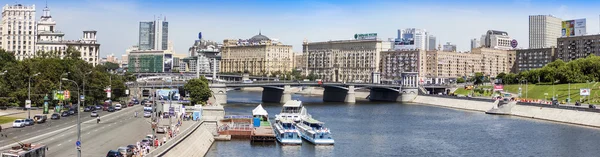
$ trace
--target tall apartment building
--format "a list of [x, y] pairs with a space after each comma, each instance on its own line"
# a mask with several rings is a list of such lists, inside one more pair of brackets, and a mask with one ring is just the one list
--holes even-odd
[[560, 59], [566, 62], [580, 58], [583, 58], [588, 56], [591, 54], [598, 56], [600, 55], [600, 49], [598, 49], [600, 46], [600, 35], [584, 35], [586, 36], [563, 37], [557, 39], [556, 55], [556, 59]]
[[337, 82], [372, 82], [372, 72], [379, 72], [380, 52], [383, 51], [387, 51], [391, 49], [391, 42], [376, 39], [374, 40], [343, 40], [319, 42], [305, 42], [303, 45], [303, 54], [307, 55], [307, 74], [313, 74], [324, 81]]
[[451, 42], [447, 42], [444, 46], [443, 44], [442, 51], [451, 52], [456, 52], [457, 49], [456, 44], [452, 44]]
[[99, 64], [100, 45], [97, 41], [96, 36], [97, 31], [91, 30], [83, 31], [83, 36], [78, 40], [66, 40], [63, 38], [65, 34], [57, 30], [56, 23], [52, 18], [49, 7], [45, 7], [43, 10], [43, 14], [40, 18], [39, 22], [37, 22], [36, 47], [36, 52], [42, 51], [43, 52], [47, 52], [57, 56], [60, 58], [64, 58], [66, 56], [66, 52], [68, 48], [72, 48], [80, 52], [80, 58], [85, 61], [95, 66]]
[[200, 40], [195, 40], [194, 44], [189, 49], [189, 56], [196, 56], [199, 51], [220, 51], [222, 44], [220, 44], [214, 41], [209, 40], [199, 39]]
[[259, 31], [259, 34], [247, 40], [237, 39], [225, 39], [223, 42], [223, 46], [221, 50], [221, 56], [222, 58], [220, 66], [220, 72], [241, 72], [248, 71], [252, 75], [270, 75], [274, 72], [290, 72], [293, 67], [293, 51], [291, 45], [285, 45], [275, 40], [273, 40], [263, 35]]
[[556, 49], [553, 47], [549, 48], [527, 49], [516, 50], [516, 57], [517, 55], [516, 64], [517, 68], [515, 72], [520, 72], [535, 69], [544, 67], [547, 64], [555, 60], [555, 56], [554, 56]]
[[496, 76], [500, 73], [507, 73], [513, 70], [515, 62], [515, 51], [484, 48], [477, 48], [469, 53], [462, 53], [438, 51], [427, 51], [427, 59], [426, 57], [427, 70], [426, 77], [431, 78], [453, 78], [467, 76], [474, 76], [475, 73], [480, 72], [485, 75]]
[[153, 21], [145, 22], [140, 22], [139, 27], [139, 50], [167, 50], [169, 45], [168, 42], [168, 23], [165, 16], [163, 21], [160, 16]]
[[401, 74], [404, 72], [417, 72], [419, 77], [424, 77], [426, 73], [427, 68], [426, 59], [426, 50], [395, 50], [393, 51], [382, 51], [380, 55], [380, 66], [381, 76], [382, 80], [401, 80], [402, 78]]
[[555, 17], [551, 15], [529, 15], [529, 48], [532, 49], [549, 48], [556, 45], [557, 40], [555, 40], [561, 36], [561, 25], [562, 19]]
[[398, 36], [395, 41], [394, 44], [394, 49], [399, 50], [425, 50], [429, 48], [428, 43], [428, 36], [429, 38], [427, 31], [424, 29], [408, 28], [406, 29], [399, 29], [398, 32]]
[[306, 61], [307, 63], [306, 55], [305, 55], [301, 53], [295, 53], [294, 60], [294, 68], [297, 70], [304, 71], [302, 70], [306, 69], [306, 64], [307, 66]]
[[512, 49], [511, 44], [512, 38], [509, 37], [507, 32], [494, 30], [488, 30], [481, 38], [481, 46], [485, 48], [499, 49], [504, 50], [508, 50]]
[[435, 36], [431, 35], [429, 35], [428, 38], [427, 46], [427, 50], [430, 51], [436, 50], [436, 45], [437, 41]]
[[4, 49], [10, 52], [13, 52], [17, 60], [22, 60], [26, 58], [33, 58], [36, 53], [35, 47], [36, 37], [36, 20], [35, 13], [36, 15], [35, 5], [29, 6], [25, 6], [21, 4], [17, 4], [11, 6], [7, 4], [3, 7], [2, 12], [2, 25], [0, 29], [0, 48]]
[[[196, 72], [196, 69], [200, 69], [200, 73], [212, 73], [213, 69], [216, 65], [217, 74], [219, 71], [219, 65], [222, 58], [220, 53], [221, 49], [221, 45], [216, 42], [208, 40], [200, 39], [199, 40], [195, 40], [194, 44], [189, 49], [189, 55], [191, 56], [183, 60], [186, 67], [185, 71]], [[192, 64], [198, 67], [191, 67]]]
[[472, 38], [474, 39], [471, 39], [471, 47], [469, 48], [473, 49], [481, 47], [480, 40], [476, 38]]

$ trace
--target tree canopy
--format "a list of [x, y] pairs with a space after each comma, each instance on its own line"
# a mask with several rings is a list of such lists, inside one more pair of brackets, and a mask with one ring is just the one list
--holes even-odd
[[[79, 85], [79, 89], [85, 88], [86, 96], [85, 102], [90, 105], [108, 99], [104, 90], [110, 85], [109, 77], [112, 77], [112, 99], [115, 100], [121, 97], [125, 96], [124, 91], [126, 88], [124, 84], [128, 76], [122, 76], [108, 73], [103, 65], [98, 65], [95, 67], [83, 60], [79, 59], [79, 53], [76, 49], [68, 48], [66, 54], [67, 56], [61, 59], [54, 53], [40, 53], [41, 56], [34, 58], [21, 61], [16, 61], [12, 53], [0, 49], [0, 71], [7, 71], [0, 78], [0, 96], [0, 105], [13, 105], [24, 106], [24, 103], [28, 96], [28, 85], [30, 77], [31, 79], [31, 97], [33, 106], [40, 106], [43, 102], [43, 98], [47, 95], [51, 100], [53, 91], [61, 89], [71, 90], [71, 103], [77, 103], [77, 86], [70, 81], [62, 81], [61, 78], [66, 78], [74, 81]], [[51, 101], [51, 105], [56, 104], [56, 101]], [[88, 76], [84, 74], [91, 72]], [[37, 72], [40, 75], [34, 76]], [[83, 83], [85, 79], [85, 87]]]
[[506, 74], [502, 73], [497, 76], [497, 78], [501, 78], [505, 84], [512, 84], [526, 81], [529, 83], [540, 83], [544, 82], [549, 83], [582, 83], [590, 81], [599, 81], [600, 75], [600, 56], [591, 55], [585, 58], [582, 58], [565, 63], [565, 62], [559, 59], [549, 63], [542, 68], [525, 71], [516, 74], [512, 73]]
[[184, 86], [185, 91], [189, 92], [189, 96], [191, 99], [192, 104], [205, 104], [212, 95], [212, 93], [208, 86], [209, 82], [204, 76], [201, 76], [200, 78], [188, 80], [188, 81]]

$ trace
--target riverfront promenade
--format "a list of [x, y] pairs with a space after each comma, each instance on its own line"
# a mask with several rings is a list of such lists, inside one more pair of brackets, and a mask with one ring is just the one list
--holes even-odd
[[[536, 105], [532, 104], [528, 105], [518, 104], [509, 109], [508, 115], [512, 115], [521, 117], [545, 120], [564, 123], [572, 124], [595, 127], [600, 127], [600, 112], [593, 110], [582, 108], [575, 108], [577, 107], [568, 108], [561, 105], [561, 108], [548, 105]], [[492, 99], [488, 101], [482, 100], [471, 100], [459, 98], [455, 98], [446, 96], [428, 95], [420, 95], [412, 102], [431, 105], [451, 108], [481, 112], [486, 112], [493, 108], [494, 104]]]

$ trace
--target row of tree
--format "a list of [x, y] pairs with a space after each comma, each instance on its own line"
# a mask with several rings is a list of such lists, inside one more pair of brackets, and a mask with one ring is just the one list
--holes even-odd
[[[110, 86], [112, 87], [112, 94], [111, 99], [116, 100], [125, 96], [126, 87], [124, 82], [135, 80], [135, 77], [130, 74], [120, 75], [114, 74], [107, 72], [112, 70], [103, 65], [94, 66], [79, 58], [80, 52], [72, 48], [67, 48], [65, 58], [59, 58], [56, 52], [38, 52], [37, 58], [26, 59], [22, 61], [17, 61], [12, 53], [0, 49], [0, 71], [4, 72], [0, 76], [0, 105], [23, 106], [25, 101], [28, 97], [29, 82], [31, 82], [31, 98], [33, 106], [42, 106], [45, 96], [52, 100], [54, 91], [61, 89], [70, 91], [71, 99], [71, 103], [77, 103], [78, 88], [72, 81], [61, 81], [61, 78], [66, 78], [75, 81], [79, 86], [79, 90], [85, 89], [85, 100], [86, 104], [96, 104], [108, 99], [105, 89]], [[51, 104], [55, 105], [57, 101], [52, 101]], [[85, 87], [83, 85], [85, 79]]]
[[582, 83], [590, 81], [599, 81], [600, 75], [600, 57], [592, 54], [585, 58], [582, 58], [568, 62], [565, 62], [559, 59], [547, 64], [547, 65], [542, 68], [525, 71], [518, 73], [511, 73], [507, 74], [503, 73], [500, 74], [496, 77], [502, 79], [504, 84], [515, 84], [520, 82], [525, 83], [526, 80], [529, 83]]

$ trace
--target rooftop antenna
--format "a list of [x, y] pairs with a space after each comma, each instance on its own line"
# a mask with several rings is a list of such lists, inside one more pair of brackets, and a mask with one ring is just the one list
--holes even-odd
[[47, 0], [45, 2], [45, 7], [48, 8], [48, 6], [47, 3], [48, 5]]

